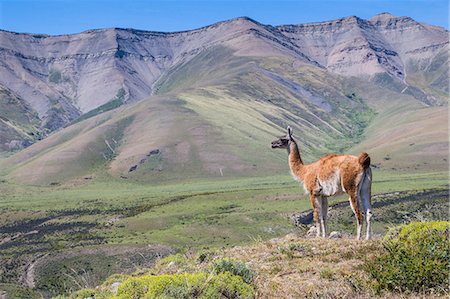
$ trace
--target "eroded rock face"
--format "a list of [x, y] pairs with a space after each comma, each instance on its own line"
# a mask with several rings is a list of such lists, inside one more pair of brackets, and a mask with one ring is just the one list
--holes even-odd
[[[113, 100], [120, 94], [122, 102], [137, 101], [156, 92], [156, 84], [163, 75], [218, 44], [234, 50], [234, 55], [249, 56], [283, 56], [297, 62], [306, 63], [325, 68], [331, 72], [346, 76], [373, 76], [381, 73], [405, 82], [407, 74], [407, 65], [412, 61], [419, 61], [413, 65], [421, 70], [432, 67], [431, 59], [448, 48], [448, 32], [442, 28], [419, 23], [408, 17], [397, 17], [384, 13], [367, 20], [356, 17], [349, 17], [331, 21], [299, 25], [270, 26], [261, 24], [248, 18], [237, 18], [190, 31], [167, 33], [118, 28], [91, 30], [77, 34], [53, 36], [0, 31], [0, 85], [8, 88], [36, 112], [40, 122], [40, 127], [51, 132], [66, 125], [83, 114]], [[448, 87], [448, 79], [444, 74], [434, 84], [445, 91]]]
[[2, 63], [0, 64], [1, 84], [11, 89], [21, 97], [27, 100], [43, 119], [58, 102], [62, 110], [75, 117], [74, 112], [85, 113], [113, 99], [122, 87], [125, 91], [124, 101], [141, 99], [152, 93], [152, 86], [162, 73], [175, 64], [188, 60], [206, 48], [221, 41], [233, 39], [235, 34], [260, 26], [246, 19], [219, 23], [196, 30], [174, 33], [151, 32], [131, 29], [109, 29], [91, 30], [77, 34], [54, 36], [25, 34], [0, 31], [0, 56]]
[[[368, 20], [361, 19], [354, 16], [332, 21], [299, 25], [286, 25], [277, 27], [282, 33], [289, 37], [306, 55], [315, 60], [332, 72], [347, 76], [372, 75], [380, 73], [385, 73], [402, 80], [406, 79], [405, 64], [412, 58], [428, 59], [440, 51], [448, 47], [448, 32], [443, 28], [431, 26], [417, 22], [408, 17], [396, 17], [387, 13], [383, 13]], [[415, 53], [421, 53], [419, 58]]]

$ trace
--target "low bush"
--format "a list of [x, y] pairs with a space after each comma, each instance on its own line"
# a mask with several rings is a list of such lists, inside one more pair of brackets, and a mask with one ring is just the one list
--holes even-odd
[[210, 249], [205, 248], [200, 250], [199, 251], [196, 256], [196, 259], [197, 263], [205, 263], [211, 261], [212, 259], [216, 254], [216, 252]]
[[217, 274], [202, 272], [196, 273], [187, 273], [168, 275], [148, 275], [137, 277], [131, 277], [125, 281], [119, 286], [118, 291], [117, 298], [123, 299], [136, 298], [231, 298], [254, 298], [254, 291], [253, 287], [245, 282], [240, 276], [234, 275], [229, 272]]
[[184, 254], [177, 253], [179, 254], [170, 255], [161, 259], [157, 261], [154, 267], [154, 274], [173, 274], [185, 272], [194, 272], [197, 270], [194, 262]]
[[102, 283], [102, 286], [108, 286], [114, 283], [120, 283], [124, 281], [130, 277], [129, 275], [121, 274], [117, 273], [110, 276]]
[[216, 274], [229, 272], [230, 273], [234, 275], [240, 276], [246, 283], [250, 283], [252, 282], [255, 275], [254, 271], [248, 268], [246, 264], [240, 261], [232, 259], [226, 258], [219, 260], [215, 262], [213, 266], [213, 270]]
[[[77, 291], [70, 295], [69, 299], [81, 299], [94, 297], [96, 295], [96, 291], [93, 289], [83, 289], [78, 291]], [[53, 297], [52, 299], [54, 299]]]
[[383, 242], [384, 247], [380, 255], [378, 255], [365, 263], [365, 269], [373, 280], [373, 286], [377, 292], [384, 290], [407, 292], [409, 291], [433, 293], [444, 293], [449, 291], [448, 280], [450, 272], [450, 257], [449, 242], [450, 222], [444, 221], [434, 221], [432, 222], [414, 222], [391, 230], [386, 236]]
[[70, 295], [70, 296], [66, 297], [61, 295], [57, 297], [53, 297], [52, 299], [85, 299], [89, 298], [102, 299], [109, 299], [114, 298], [114, 293], [110, 291], [106, 290], [102, 290], [95, 288], [97, 289], [82, 289], [75, 292]]

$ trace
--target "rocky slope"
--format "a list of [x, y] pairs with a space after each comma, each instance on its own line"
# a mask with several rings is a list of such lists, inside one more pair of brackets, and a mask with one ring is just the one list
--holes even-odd
[[355, 16], [345, 18], [333, 21], [300, 25], [294, 25], [278, 26], [277, 29], [287, 36], [309, 57], [320, 63], [324, 67], [333, 72], [348, 76], [371, 75], [382, 73], [386, 73], [398, 79], [404, 80], [406, 76], [405, 66], [411, 59], [426, 60], [431, 58], [441, 51], [447, 51], [448, 41], [447, 31], [441, 28], [419, 23], [408, 17], [396, 17], [388, 13], [382, 13], [368, 20], [361, 19]]

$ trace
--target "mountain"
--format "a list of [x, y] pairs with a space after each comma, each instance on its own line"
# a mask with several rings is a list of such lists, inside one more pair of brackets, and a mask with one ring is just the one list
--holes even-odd
[[448, 33], [445, 29], [417, 22], [408, 17], [397, 17], [384, 13], [367, 20], [351, 17], [325, 22], [296, 25], [270, 26], [245, 17], [233, 19], [190, 31], [167, 33], [115, 28], [85, 31], [79, 34], [55, 36], [0, 31], [0, 104], [6, 107], [10, 101], [17, 103], [0, 112], [1, 150], [15, 150], [36, 143], [1, 162], [2, 173], [9, 179], [34, 184], [46, 184], [66, 181], [79, 177], [110, 177], [147, 181], [173, 180], [242, 175], [266, 175], [286, 171], [285, 153], [270, 150], [268, 144], [275, 136], [283, 133], [287, 124], [293, 125], [307, 161], [326, 153], [365, 150], [370, 152], [379, 167], [407, 170], [441, 169], [448, 150], [447, 106], [448, 102]]

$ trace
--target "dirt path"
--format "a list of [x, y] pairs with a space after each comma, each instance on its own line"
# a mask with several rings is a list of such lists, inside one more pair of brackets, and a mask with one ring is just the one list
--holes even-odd
[[[76, 248], [54, 253], [49, 257], [50, 253], [42, 254], [35, 256], [24, 268], [23, 273], [20, 279], [21, 284], [29, 288], [36, 288], [36, 270], [40, 269], [51, 263], [57, 263], [64, 259], [80, 257], [92, 255], [99, 255], [119, 258], [130, 257], [139, 255], [142, 259], [143, 263], [138, 267], [149, 267], [157, 258], [176, 253], [172, 248], [164, 245], [143, 245], [139, 246], [123, 245], [104, 245], [96, 247]], [[134, 258], [129, 260], [123, 270], [132, 272], [138, 269], [135, 263], [136, 259]]]
[[36, 263], [50, 254], [51, 253], [45, 253], [47, 254], [40, 255], [35, 258], [29, 263], [25, 266], [24, 273], [21, 278], [20, 280], [23, 285], [29, 288], [34, 288], [35, 286], [35, 274], [34, 272]]

